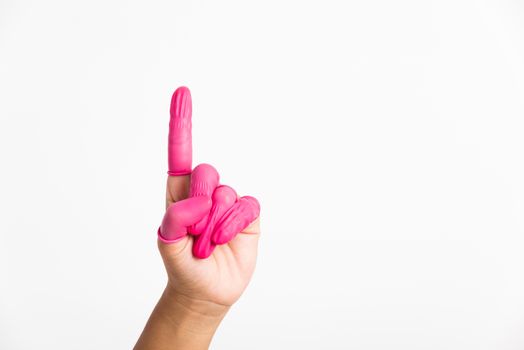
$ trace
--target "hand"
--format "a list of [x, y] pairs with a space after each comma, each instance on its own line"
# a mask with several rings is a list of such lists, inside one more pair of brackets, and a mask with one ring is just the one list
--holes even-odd
[[[166, 239], [159, 239], [158, 244], [168, 275], [168, 285], [176, 294], [181, 295], [188, 300], [199, 300], [227, 307], [231, 306], [240, 296], [246, 287], [253, 273], [255, 266], [259, 233], [259, 220], [257, 219], [250, 224], [240, 220], [234, 222], [244, 224], [242, 231], [226, 244], [212, 245], [210, 238], [203, 233], [196, 237], [186, 234], [176, 239], [174, 243], [166, 244]], [[193, 197], [175, 203], [177, 197], [172, 197], [173, 193], [187, 192], [187, 179], [179, 177], [168, 177], [167, 188], [167, 206], [175, 210], [167, 211], [160, 231], [165, 233], [164, 227], [176, 226], [172, 222], [187, 220], [183, 223], [186, 227], [200, 223], [206, 218], [211, 206], [211, 201], [201, 197]], [[198, 258], [209, 252], [210, 242], [213, 250], [210, 256], [204, 259]], [[228, 187], [219, 187], [215, 192], [222, 190], [226, 191]], [[203, 252], [195, 249], [203, 246]], [[199, 245], [205, 238], [206, 242]], [[200, 168], [196, 167], [195, 172]]]
[[[252, 197], [239, 198], [232, 188], [225, 186], [219, 186], [219, 174], [211, 165], [203, 164], [196, 167], [190, 175], [192, 156], [192, 145], [191, 126], [192, 102], [188, 88], [182, 87], [175, 91], [172, 98], [168, 156], [169, 167], [166, 194], [166, 213], [159, 231], [159, 249], [164, 261], [169, 279], [169, 286], [175, 292], [189, 299], [205, 301], [219, 305], [230, 306], [237, 300], [247, 285], [255, 267], [258, 236], [258, 221], [249, 226], [259, 215], [258, 202]], [[193, 237], [186, 234], [190, 232], [199, 236]]]
[[[168, 285], [135, 348], [159, 349], [163, 344], [178, 344], [179, 348], [206, 348], [216, 328], [229, 308], [240, 296], [247, 286], [255, 268], [259, 233], [259, 203], [252, 197], [238, 197], [232, 188], [218, 185], [219, 174], [211, 165], [201, 164], [191, 171], [192, 154], [191, 123], [191, 97], [188, 88], [182, 87], [175, 91], [172, 98], [168, 153], [169, 165], [166, 194], [166, 213], [159, 231], [158, 246], [168, 274]], [[163, 342], [170, 328], [167, 324], [174, 325], [173, 337], [169, 337]], [[187, 332], [180, 333], [185, 327], [193, 336], [187, 336]]]

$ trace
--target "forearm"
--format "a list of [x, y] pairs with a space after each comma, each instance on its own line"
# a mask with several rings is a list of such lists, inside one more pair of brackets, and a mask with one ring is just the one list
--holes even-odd
[[165, 290], [150, 317], [134, 349], [137, 350], [166, 350], [171, 349], [182, 350], [189, 349], [194, 350], [207, 349], [215, 332], [228, 309], [228, 307], [204, 301], [197, 300], [193, 300], [182, 295], [178, 295], [169, 285]]

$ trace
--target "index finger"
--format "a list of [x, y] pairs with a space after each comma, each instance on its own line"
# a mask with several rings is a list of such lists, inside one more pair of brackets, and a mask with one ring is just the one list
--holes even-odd
[[187, 175], [191, 173], [192, 167], [192, 125], [191, 121], [192, 113], [192, 103], [190, 91], [187, 87], [181, 86], [173, 94], [171, 101], [169, 130], [168, 143], [168, 175], [175, 176]]

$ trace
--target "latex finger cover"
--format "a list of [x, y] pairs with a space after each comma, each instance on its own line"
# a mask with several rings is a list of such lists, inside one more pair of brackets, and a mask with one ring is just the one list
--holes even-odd
[[187, 175], [191, 173], [192, 165], [192, 103], [190, 91], [187, 87], [180, 87], [174, 93], [171, 100], [168, 145], [168, 174], [172, 176]]
[[212, 205], [211, 197], [202, 196], [185, 199], [170, 205], [167, 209], [158, 232], [159, 239], [166, 243], [173, 243], [184, 237], [187, 233], [188, 227], [201, 220], [208, 215]]

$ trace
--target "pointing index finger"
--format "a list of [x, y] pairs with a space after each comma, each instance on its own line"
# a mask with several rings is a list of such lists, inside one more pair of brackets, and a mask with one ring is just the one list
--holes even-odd
[[171, 102], [170, 113], [169, 133], [168, 140], [168, 175], [175, 176], [187, 175], [191, 173], [192, 167], [192, 125], [191, 121], [192, 113], [192, 103], [190, 91], [187, 87], [181, 86], [173, 94]]

